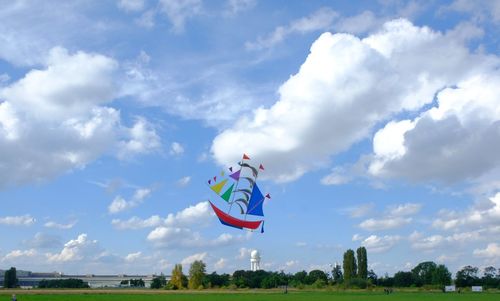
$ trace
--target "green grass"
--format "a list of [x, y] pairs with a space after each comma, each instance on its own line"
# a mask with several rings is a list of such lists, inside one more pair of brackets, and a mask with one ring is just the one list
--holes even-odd
[[[210, 301], [238, 300], [245, 301], [289, 301], [293, 300], [302, 301], [316, 300], [349, 301], [357, 301], [366, 300], [370, 301], [387, 300], [424, 301], [438, 301], [454, 300], [465, 301], [469, 300], [474, 301], [495, 301], [500, 300], [500, 293], [471, 293], [453, 294], [417, 292], [413, 293], [405, 292], [398, 292], [388, 295], [378, 292], [313, 292], [295, 291], [286, 294], [275, 292], [268, 293], [264, 292], [250, 293], [252, 292], [236, 293], [182, 293], [160, 294], [98, 294], [90, 292], [86, 294], [24, 294], [18, 291], [17, 296], [19, 301], [61, 301], [65, 300], [78, 301], [158, 301], [162, 300], [171, 301], [205, 300]], [[0, 300], [10, 300], [10, 295], [0, 295]]]

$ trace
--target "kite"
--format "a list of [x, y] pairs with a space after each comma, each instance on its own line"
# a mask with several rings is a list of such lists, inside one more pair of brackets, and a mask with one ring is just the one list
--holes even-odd
[[[256, 182], [259, 172], [264, 171], [264, 167], [261, 163], [258, 167], [254, 167], [250, 162], [250, 157], [244, 153], [242, 159], [238, 164], [240, 169], [233, 171], [232, 167], [229, 168], [230, 173], [227, 178], [221, 179], [218, 183], [215, 178], [208, 180], [208, 184], [211, 189], [225, 204], [228, 208], [227, 212], [222, 210], [209, 200], [209, 202], [215, 214], [223, 225], [233, 227], [238, 229], [257, 230], [259, 227], [262, 234], [264, 231], [264, 220], [263, 205], [266, 198], [270, 199], [270, 193], [264, 195], [261, 191]], [[232, 209], [239, 209], [237, 214]], [[221, 172], [221, 177], [225, 174]]]

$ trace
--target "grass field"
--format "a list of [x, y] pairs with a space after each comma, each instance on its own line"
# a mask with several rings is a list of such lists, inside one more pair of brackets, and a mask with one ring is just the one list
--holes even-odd
[[[61, 301], [65, 300], [80, 301], [156, 301], [164, 300], [169, 301], [186, 301], [190, 300], [223, 301], [227, 300], [256, 301], [285, 301], [296, 300], [300, 301], [317, 300], [348, 301], [370, 301], [393, 300], [418, 301], [444, 301], [448, 300], [475, 301], [496, 301], [500, 300], [500, 293], [464, 293], [460, 294], [454, 293], [398, 292], [389, 295], [379, 292], [334, 292], [316, 291], [312, 292], [302, 291], [295, 291], [284, 294], [278, 291], [234, 292], [196, 292], [166, 293], [158, 291], [154, 294], [149, 291], [142, 291], [119, 292], [107, 291], [95, 292], [97, 291], [77, 292], [53, 291], [47, 292], [36, 290], [38, 291], [16, 291], [17, 296], [19, 301]], [[0, 291], [0, 300], [10, 300], [11, 291]]]

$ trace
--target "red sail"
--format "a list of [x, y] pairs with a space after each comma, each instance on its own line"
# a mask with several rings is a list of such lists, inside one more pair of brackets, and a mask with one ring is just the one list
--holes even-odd
[[222, 211], [213, 204], [210, 201], [210, 204], [212, 208], [221, 222], [223, 224], [237, 228], [245, 228], [249, 229], [254, 230], [260, 227], [262, 220], [260, 221], [248, 221], [239, 219], [232, 216]]

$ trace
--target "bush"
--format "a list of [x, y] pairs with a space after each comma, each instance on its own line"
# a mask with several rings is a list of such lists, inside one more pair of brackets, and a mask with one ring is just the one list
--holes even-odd
[[366, 289], [366, 288], [368, 284], [367, 280], [358, 278], [354, 278], [344, 282], [345, 287], [349, 288], [353, 288]]
[[318, 279], [310, 286], [313, 288], [317, 289], [321, 289], [326, 287], [326, 282], [322, 279]]

